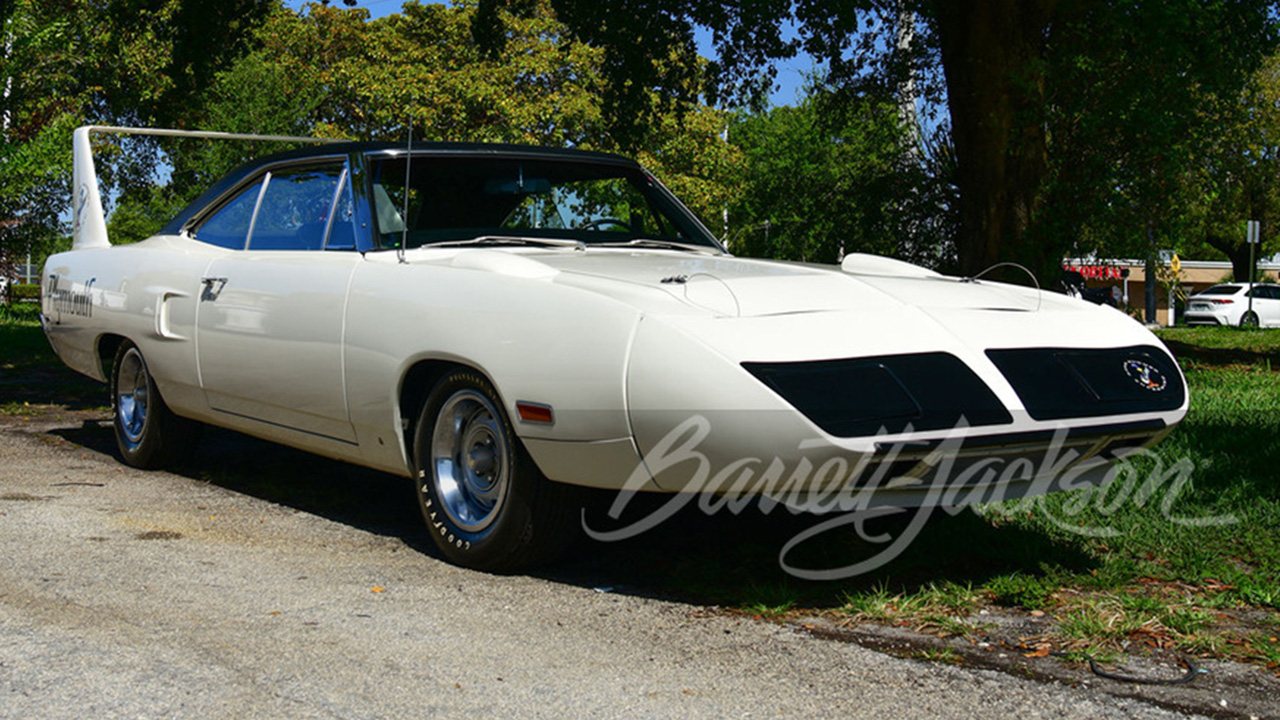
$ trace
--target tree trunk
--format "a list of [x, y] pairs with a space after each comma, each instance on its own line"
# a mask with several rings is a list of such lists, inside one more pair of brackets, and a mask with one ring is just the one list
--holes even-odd
[[1023, 243], [1036, 211], [1040, 188], [1047, 169], [1046, 142], [1043, 118], [1045, 95], [1043, 68], [1049, 19], [1058, 0], [936, 0], [934, 14], [948, 92], [960, 198], [960, 227], [957, 239], [960, 272], [973, 275], [1001, 261], [1016, 261], [1028, 265], [1042, 280], [1057, 283], [1061, 260], [1043, 249]]
[[1251, 259], [1256, 262], [1256, 255], [1251, 257], [1251, 251], [1255, 252], [1248, 243], [1243, 243], [1238, 246], [1237, 250], [1229, 255], [1233, 268], [1233, 279], [1237, 282], [1248, 282], [1253, 270], [1251, 266]]
[[1210, 234], [1205, 237], [1205, 242], [1225, 255], [1232, 262], [1233, 278], [1236, 282], [1247, 282], [1250, 271], [1250, 245], [1235, 237], [1229, 238], [1214, 234]]

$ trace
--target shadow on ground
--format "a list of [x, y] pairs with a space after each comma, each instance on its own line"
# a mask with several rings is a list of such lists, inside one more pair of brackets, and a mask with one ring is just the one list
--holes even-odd
[[85, 410], [105, 407], [109, 401], [106, 386], [60, 365], [43, 364], [20, 367], [0, 367], [0, 404], [57, 405], [69, 410]]
[[[779, 552], [797, 536], [832, 516], [795, 515], [779, 505], [765, 512], [759, 506], [707, 515], [694, 499], [651, 530], [612, 543], [581, 538], [560, 562], [530, 572], [553, 581], [640, 596], [735, 607], [774, 606], [789, 602], [815, 608], [839, 607], [849, 591], [885, 587], [895, 592], [944, 581], [980, 585], [993, 576], [1019, 571], [1034, 575], [1045, 563], [1071, 570], [1089, 570], [1094, 562], [1072, 546], [1057, 544], [1040, 534], [1012, 527], [997, 528], [968, 510], [953, 515], [935, 510], [916, 536], [908, 530], [918, 510], [828, 530], [798, 544], [785, 558], [790, 564], [811, 570], [836, 569], [878, 557], [893, 540], [905, 541], [901, 553], [859, 576], [835, 581], [804, 581], [782, 570]], [[315, 456], [228, 431], [208, 427], [192, 463], [177, 473], [384, 536], [398, 538], [424, 555], [439, 557], [425, 530], [411, 485], [406, 479]], [[584, 523], [596, 531], [617, 530], [668, 509], [669, 496], [637, 496], [619, 523], [606, 514], [615, 495], [592, 491], [582, 499]], [[109, 421], [96, 421], [56, 432], [65, 440], [98, 452], [115, 455], [114, 439]], [[869, 542], [864, 536], [889, 542]]]
[[1226, 366], [1239, 364], [1253, 366], [1268, 365], [1272, 371], [1280, 372], [1280, 355], [1238, 348], [1213, 348], [1194, 345], [1167, 338], [1162, 338], [1165, 344], [1177, 358], [1194, 361], [1215, 366]]

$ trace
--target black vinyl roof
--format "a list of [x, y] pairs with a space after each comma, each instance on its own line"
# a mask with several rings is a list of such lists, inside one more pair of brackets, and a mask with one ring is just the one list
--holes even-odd
[[[373, 155], [391, 152], [402, 152], [408, 148], [405, 143], [382, 142], [333, 142], [313, 145], [298, 149], [275, 153], [251, 160], [228, 173], [192, 202], [160, 230], [159, 234], [177, 234], [191, 217], [244, 180], [268, 166], [283, 162], [339, 155], [362, 154]], [[413, 155], [439, 155], [484, 158], [498, 158], [505, 157], [534, 159], [575, 160], [595, 163], [639, 167], [635, 161], [616, 154], [574, 149], [512, 144], [486, 143], [422, 142], [411, 145]]]

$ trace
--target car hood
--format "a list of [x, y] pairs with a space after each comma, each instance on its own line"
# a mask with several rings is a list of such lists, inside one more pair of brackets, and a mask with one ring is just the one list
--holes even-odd
[[1031, 312], [1070, 303], [1066, 297], [993, 282], [974, 282], [940, 275], [909, 264], [877, 258], [866, 264], [846, 262], [843, 270], [838, 267], [660, 250], [623, 250], [590, 248], [585, 251], [462, 249], [448, 259], [450, 265], [528, 278], [542, 279], [607, 295], [651, 312], [738, 317], [859, 310], [873, 311], [910, 306], [926, 309]]

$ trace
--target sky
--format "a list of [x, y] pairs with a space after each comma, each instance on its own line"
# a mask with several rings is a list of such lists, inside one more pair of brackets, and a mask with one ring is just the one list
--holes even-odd
[[[796, 104], [805, 81], [805, 76], [812, 71], [814, 62], [811, 57], [802, 54], [796, 58], [778, 64], [775, 80], [777, 87], [770, 97], [770, 104], [776, 106]], [[368, 10], [374, 19], [399, 12], [404, 0], [358, 0], [356, 7]], [[709, 31], [697, 32], [696, 37], [700, 54], [706, 57], [714, 57], [714, 52]], [[286, 6], [298, 10], [305, 4], [305, 0], [286, 0]], [[340, 0], [331, 0], [331, 4], [337, 7], [345, 7]]]

